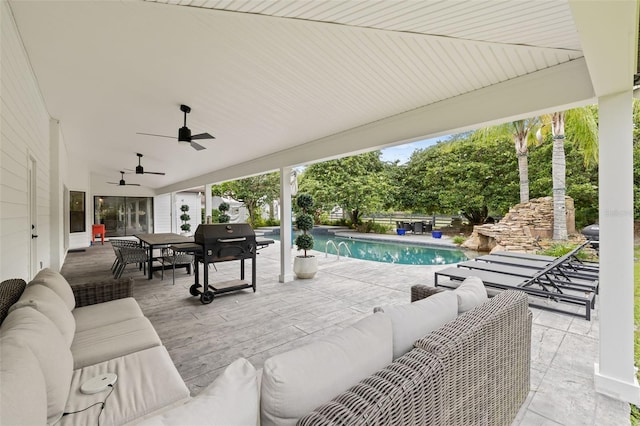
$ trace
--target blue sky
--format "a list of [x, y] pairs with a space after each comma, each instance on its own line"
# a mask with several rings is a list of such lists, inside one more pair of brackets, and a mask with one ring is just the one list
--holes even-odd
[[381, 161], [388, 161], [392, 162], [399, 159], [400, 164], [406, 163], [409, 159], [412, 153], [417, 149], [425, 148], [435, 144], [437, 141], [447, 138], [445, 137], [427, 139], [393, 147], [387, 148], [381, 150]]

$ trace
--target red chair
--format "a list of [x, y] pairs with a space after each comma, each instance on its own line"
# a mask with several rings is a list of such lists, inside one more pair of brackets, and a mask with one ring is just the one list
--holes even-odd
[[104, 244], [105, 230], [105, 225], [103, 224], [93, 224], [92, 227], [92, 244], [94, 244], [96, 235], [100, 235], [101, 239], [101, 243]]

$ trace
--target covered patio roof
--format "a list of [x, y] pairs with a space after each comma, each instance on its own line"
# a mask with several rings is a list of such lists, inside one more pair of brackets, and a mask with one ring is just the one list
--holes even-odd
[[[136, 153], [142, 153], [145, 170], [164, 171], [166, 175], [135, 175], [147, 195], [158, 195], [299, 165], [597, 102], [600, 106], [600, 195], [601, 267], [599, 362], [593, 367], [596, 391], [640, 405], [640, 391], [633, 364], [633, 185], [631, 100], [637, 71], [639, 3], [635, 0], [604, 1], [558, 0], [528, 2], [516, 0], [426, 1], [367, 0], [323, 1], [284, 0], [266, 1], [222, 0], [110, 1], [2, 0], [2, 119], [2, 230], [3, 275], [23, 270], [57, 264], [66, 255], [65, 198], [74, 179], [85, 180], [90, 170], [89, 194], [140, 194], [130, 187], [115, 187], [104, 183], [119, 179], [119, 171], [137, 166]], [[183, 122], [180, 104], [191, 106], [188, 125], [194, 133], [209, 132], [217, 139], [198, 141], [208, 149], [199, 152], [166, 138], [138, 134], [176, 135]], [[290, 184], [281, 176], [282, 210], [290, 215]], [[281, 280], [291, 271], [290, 255], [284, 244], [281, 250]], [[36, 241], [38, 224], [43, 238]]]
[[[452, 133], [594, 102], [598, 94], [615, 92], [631, 85], [637, 51], [624, 38], [630, 32], [637, 33], [636, 20], [629, 17], [635, 2], [524, 1], [290, 1], [164, 0], [154, 1], [8, 1], [50, 115], [60, 121], [70, 154], [88, 164], [95, 186], [119, 178], [119, 171], [137, 165], [136, 153], [143, 153], [145, 170], [166, 171], [166, 175], [135, 176], [135, 180], [159, 194], [407, 142]], [[198, 141], [208, 149], [197, 152], [170, 139], [136, 134], [176, 135], [183, 121], [180, 103], [192, 107], [187, 123], [194, 133], [209, 132], [217, 139]]]

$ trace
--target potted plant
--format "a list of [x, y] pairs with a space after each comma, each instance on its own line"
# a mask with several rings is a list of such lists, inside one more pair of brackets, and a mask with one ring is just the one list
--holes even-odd
[[218, 219], [219, 223], [228, 223], [230, 220], [230, 216], [225, 213], [230, 209], [230, 205], [226, 202], [221, 202], [218, 208], [220, 212]]
[[298, 194], [296, 202], [301, 211], [297, 217], [295, 222], [298, 230], [303, 232], [297, 236], [295, 240], [295, 244], [299, 250], [305, 251], [303, 255], [296, 256], [294, 259], [294, 272], [298, 278], [303, 279], [313, 278], [317, 272], [318, 268], [317, 259], [315, 256], [307, 254], [307, 250], [311, 250], [314, 245], [314, 240], [312, 235], [308, 232], [312, 229], [314, 224], [313, 217], [310, 213], [314, 203], [313, 197], [308, 194]]
[[182, 212], [180, 218], [183, 222], [180, 227], [181, 229], [184, 233], [188, 233], [190, 231], [191, 227], [191, 225], [187, 222], [191, 219], [187, 212], [189, 211], [189, 206], [185, 204], [184, 204], [179, 208]]

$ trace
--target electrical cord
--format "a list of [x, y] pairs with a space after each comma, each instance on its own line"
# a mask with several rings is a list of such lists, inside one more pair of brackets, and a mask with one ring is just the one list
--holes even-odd
[[64, 412], [60, 419], [65, 416], [74, 414], [86, 411], [96, 406], [101, 405], [100, 411], [98, 415], [97, 421], [97, 425], [100, 426], [100, 418], [105, 406], [108, 399], [114, 391], [114, 384], [110, 384], [107, 386], [111, 388], [109, 392], [103, 401], [92, 404], [82, 409], [76, 411], [70, 412]]

